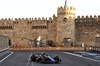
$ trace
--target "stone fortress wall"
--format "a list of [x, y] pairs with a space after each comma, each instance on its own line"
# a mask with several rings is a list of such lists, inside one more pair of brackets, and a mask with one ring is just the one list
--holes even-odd
[[100, 37], [99, 39], [100, 35], [100, 16], [93, 16], [95, 17], [89, 16], [81, 16], [83, 17], [78, 16], [75, 20], [76, 32], [76, 44], [80, 45], [81, 43], [82, 45], [82, 41], [85, 45], [90, 46], [100, 46], [100, 39], [99, 41]]
[[99, 36], [100, 32], [100, 16], [96, 17], [97, 16], [91, 17], [93, 16], [87, 17], [89, 16], [83, 17], [85, 16], [80, 17], [79, 15], [76, 19], [75, 17], [76, 13], [76, 8], [72, 7], [67, 6], [69, 7], [68, 8], [64, 7], [58, 7], [57, 12], [57, 17], [53, 17], [53, 19], [50, 17], [47, 21], [47, 18], [25, 18], [27, 19], [22, 18], [18, 18], [12, 19], [8, 18], [7, 20], [7, 18], [3, 19], [0, 20], [0, 34], [7, 36], [8, 36], [11, 41], [12, 46], [13, 44], [22, 45], [24, 47], [28, 47], [29, 45], [29, 40], [24, 39], [23, 41], [22, 39], [23, 37], [33, 39], [33, 40], [38, 36], [42, 36], [43, 40], [44, 38], [46, 43], [47, 40], [52, 40], [56, 46], [64, 44], [64, 39], [66, 39], [70, 38], [72, 43], [75, 45], [79, 45], [79, 46], [83, 43], [88, 46], [95, 46], [100, 45], [99, 38], [100, 40]]
[[22, 18], [23, 19], [19, 18], [17, 19], [16, 17], [14, 20], [9, 18], [10, 19], [4, 18], [6, 19], [1, 19], [0, 22], [0, 34], [4, 35], [9, 36], [9, 37], [11, 40], [11, 44], [15, 44], [13, 45], [18, 44], [24, 46], [28, 46], [29, 42], [29, 40], [22, 40], [23, 37], [33, 39], [33, 40], [38, 36], [42, 36], [43, 40], [44, 38], [46, 42], [49, 38], [50, 40], [55, 40], [55, 34], [56, 33], [52, 34], [52, 30], [54, 33], [56, 29], [55, 25], [55, 21], [54, 23], [51, 17], [50, 17], [48, 21], [47, 18], [41, 18], [43, 19], [39, 18], [33, 18], [35, 19], [31, 18], [28, 19], [27, 17], [26, 19]]

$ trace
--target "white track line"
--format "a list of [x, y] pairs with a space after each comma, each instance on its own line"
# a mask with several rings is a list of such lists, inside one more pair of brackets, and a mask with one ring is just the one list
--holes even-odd
[[13, 52], [7, 56], [0, 61], [0, 63], [4, 61], [6, 59], [11, 55], [13, 54]]
[[33, 66], [33, 62], [32, 61], [32, 66]]
[[93, 61], [100, 62], [100, 61], [96, 60], [90, 58], [84, 57], [81, 55], [76, 54], [67, 52], [63, 52], [63, 53], [72, 55], [83, 58], [88, 59]]
[[100, 62], [100, 61], [89, 58], [85, 57], [82, 56], [82, 58], [88, 59], [93, 61]]
[[33, 53], [31, 53], [28, 59], [28, 61], [26, 65], [27, 66], [28, 66], [29, 62], [30, 62], [30, 58], [32, 54]]

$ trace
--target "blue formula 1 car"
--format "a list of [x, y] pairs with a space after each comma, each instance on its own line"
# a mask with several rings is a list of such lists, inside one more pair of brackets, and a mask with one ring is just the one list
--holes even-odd
[[44, 63], [57, 63], [61, 62], [61, 60], [58, 56], [52, 57], [48, 55], [47, 55], [44, 53], [40, 54], [36, 54], [38, 55], [33, 54], [31, 55], [30, 60], [33, 61]]

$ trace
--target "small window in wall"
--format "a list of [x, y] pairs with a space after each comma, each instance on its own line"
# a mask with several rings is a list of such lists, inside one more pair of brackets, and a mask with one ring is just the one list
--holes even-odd
[[40, 26], [37, 27], [40, 28]]
[[34, 26], [35, 29], [38, 27]]
[[38, 29], [38, 26], [35, 27]]
[[18, 22], [17, 23], [18, 25]]
[[2, 28], [0, 25], [0, 30]]
[[26, 23], [29, 24], [29, 22]]
[[67, 22], [67, 18], [64, 18], [63, 21], [66, 22]]
[[45, 27], [46, 29], [46, 26]]
[[44, 29], [44, 26], [43, 27]]
[[2, 29], [4, 29], [4, 26], [2, 26]]
[[12, 25], [11, 28], [12, 30]]
[[12, 29], [12, 26], [9, 26], [9, 29]]
[[35, 27], [36, 26], [32, 26], [33, 30]]
[[39, 27], [42, 28], [42, 26]]
[[7, 25], [7, 30], [9, 28]]
[[2, 29], [4, 29], [4, 26], [2, 26]]
[[5, 26], [4, 28], [6, 29], [8, 27]]

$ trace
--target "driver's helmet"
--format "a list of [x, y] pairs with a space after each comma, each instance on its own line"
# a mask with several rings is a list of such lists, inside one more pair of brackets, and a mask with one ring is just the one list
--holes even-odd
[[44, 51], [42, 54], [43, 55], [45, 55]]

